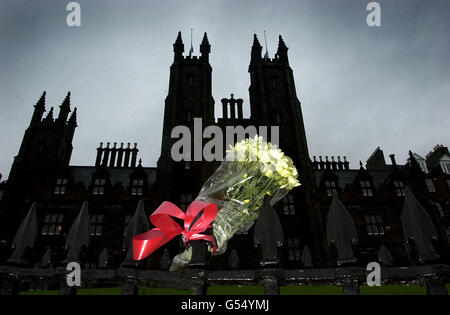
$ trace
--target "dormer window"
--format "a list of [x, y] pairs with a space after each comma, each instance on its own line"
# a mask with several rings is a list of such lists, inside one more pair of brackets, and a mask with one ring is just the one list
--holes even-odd
[[427, 166], [425, 161], [418, 161], [418, 163], [420, 167], [424, 173], [428, 173], [428, 171]]
[[56, 184], [54, 192], [55, 195], [63, 195], [65, 194], [67, 189], [68, 179], [66, 178], [58, 178], [56, 182]]
[[397, 196], [405, 196], [405, 186], [403, 181], [394, 181], [394, 185]]
[[327, 193], [327, 194], [330, 198], [333, 194], [333, 193], [337, 193], [336, 185], [336, 181], [325, 181], [325, 185]]
[[427, 167], [426, 160], [422, 157], [419, 155], [415, 153], [413, 153], [413, 156], [414, 158], [417, 162], [419, 166], [424, 173], [428, 173], [428, 169]]
[[132, 183], [132, 187], [131, 191], [133, 196], [140, 196], [143, 194], [144, 180], [142, 179], [133, 179]]
[[95, 195], [103, 195], [105, 190], [106, 180], [103, 178], [99, 178], [94, 180], [93, 193]]
[[428, 190], [428, 192], [436, 192], [434, 185], [433, 180], [428, 178], [429, 179], [425, 179], [425, 182], [427, 186]]
[[445, 174], [450, 174], [450, 161], [441, 161], [440, 163], [442, 170]]
[[360, 181], [360, 185], [362, 190], [362, 194], [363, 196], [368, 197], [372, 196], [372, 191], [371, 187], [370, 182], [366, 180], [367, 181]]

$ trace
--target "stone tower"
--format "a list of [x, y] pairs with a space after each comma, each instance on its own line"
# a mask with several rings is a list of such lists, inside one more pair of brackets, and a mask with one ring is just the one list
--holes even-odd
[[[193, 137], [194, 133], [193, 127], [195, 118], [202, 118], [203, 127], [214, 124], [214, 100], [212, 96], [212, 69], [209, 62], [210, 46], [206, 32], [200, 45], [200, 56], [183, 56], [184, 46], [180, 31], [173, 46], [174, 59], [170, 69], [169, 91], [165, 100], [165, 104], [161, 153], [158, 163], [158, 200], [177, 200], [183, 195], [190, 195], [193, 199], [210, 173], [209, 169], [203, 162], [185, 161], [175, 162], [171, 156], [171, 148], [176, 139], [171, 138], [172, 131], [175, 126], [182, 125], [189, 128]], [[195, 150], [191, 149], [192, 157]]]
[[300, 247], [307, 246], [313, 249], [315, 263], [319, 263], [323, 260], [322, 256], [326, 254], [326, 245], [323, 235], [323, 225], [321, 221], [320, 209], [314, 200], [315, 188], [314, 174], [309, 155], [302, 113], [301, 104], [297, 97], [293, 71], [289, 64], [288, 48], [280, 34], [278, 48], [274, 58], [269, 58], [268, 53], [261, 57], [262, 47], [256, 35], [254, 35], [249, 70], [251, 84], [249, 88], [251, 119], [252, 123], [258, 126], [279, 126], [280, 147], [286, 155], [292, 158], [299, 173], [299, 179], [302, 185], [292, 191], [296, 211], [294, 215], [283, 215], [282, 219], [285, 232], [295, 238], [299, 237]]
[[73, 149], [72, 142], [77, 125], [76, 108], [73, 111], [69, 119], [70, 107], [70, 91], [67, 95], [61, 105], [58, 117], [54, 120], [53, 113], [53, 106], [48, 112], [45, 118], [42, 118], [45, 111], [46, 95], [45, 90], [35, 106], [30, 124], [26, 130], [18, 153], [14, 160], [8, 179], [8, 201], [18, 204], [23, 205], [23, 209], [19, 208], [12, 212], [12, 220], [22, 217], [23, 211], [27, 210], [28, 203], [32, 201], [39, 202], [44, 196], [43, 191], [46, 187], [48, 177], [53, 174], [55, 169], [68, 167]]

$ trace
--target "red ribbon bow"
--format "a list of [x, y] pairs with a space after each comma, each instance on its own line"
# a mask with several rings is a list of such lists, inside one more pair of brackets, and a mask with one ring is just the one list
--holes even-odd
[[[194, 200], [189, 206], [185, 213], [174, 204], [166, 201], [162, 203], [154, 213], [150, 216], [150, 220], [156, 228], [138, 235], [133, 238], [133, 252], [134, 260], [141, 260], [153, 253], [156, 250], [176, 236], [181, 234], [185, 236], [184, 240], [184, 244], [191, 240], [198, 240], [202, 239], [212, 243], [214, 253], [216, 250], [216, 244], [213, 235], [200, 234], [212, 226], [210, 224], [215, 218], [219, 209], [215, 204], [197, 200]], [[175, 221], [170, 216], [184, 220], [184, 229]], [[203, 214], [192, 224], [193, 220], [203, 209]]]

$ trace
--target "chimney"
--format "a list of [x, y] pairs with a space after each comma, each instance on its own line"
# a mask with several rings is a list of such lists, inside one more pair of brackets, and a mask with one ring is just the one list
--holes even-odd
[[395, 155], [394, 154], [390, 154], [389, 156], [391, 160], [393, 166], [397, 166], [395, 158]]
[[104, 150], [103, 149], [103, 142], [100, 142], [100, 146], [97, 149], [97, 153], [95, 165], [96, 167], [100, 165], [102, 156]]
[[238, 115], [238, 119], [243, 119], [243, 99], [237, 99], [237, 103]]
[[124, 151], [123, 146], [125, 144], [121, 143], [121, 145], [119, 149], [118, 150], [118, 155], [117, 160], [116, 167], [122, 167], [122, 163]]
[[118, 143], [114, 142], [113, 148], [111, 150], [111, 156], [109, 164], [110, 167], [114, 167], [115, 165], [116, 156], [117, 152], [116, 145]]
[[223, 119], [227, 119], [228, 117], [228, 108], [227, 110], [228, 100], [225, 98], [224, 98], [221, 100], [222, 104], [222, 111]]
[[124, 165], [122, 166], [126, 167], [129, 167], [130, 155], [131, 151], [130, 147], [130, 143], [127, 143], [127, 148], [125, 150], [125, 154]]
[[346, 158], [346, 156], [343, 157], [344, 161], [344, 166], [345, 170], [349, 170], [349, 163]]
[[234, 94], [231, 94], [231, 96], [229, 100], [230, 106], [230, 113], [231, 119], [235, 119], [236, 117], [236, 109], [235, 111], [236, 100], [234, 98]]
[[338, 160], [337, 164], [338, 162], [338, 168], [339, 170], [343, 170], [344, 169], [343, 165], [343, 161], [342, 163], [341, 159], [339, 155], [337, 158]]
[[133, 147], [132, 151], [131, 166], [134, 167], [136, 166], [136, 162], [138, 150], [137, 147], [137, 143], [134, 143], [134, 149]]
[[102, 164], [103, 165], [107, 166], [108, 164], [109, 156], [111, 148], [110, 150], [109, 146], [110, 144], [111, 143], [107, 142], [107, 146], [104, 150], [104, 152]]

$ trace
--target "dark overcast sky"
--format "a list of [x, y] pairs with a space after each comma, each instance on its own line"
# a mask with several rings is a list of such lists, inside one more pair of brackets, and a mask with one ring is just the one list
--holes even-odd
[[190, 27], [194, 28], [194, 54], [197, 54], [203, 32], [207, 32], [212, 48], [210, 61], [213, 68], [213, 96], [216, 102], [216, 114], [220, 117], [220, 99], [232, 93], [244, 99], [245, 113], [248, 117], [249, 60], [253, 33], [258, 33], [261, 43], [266, 29], [270, 58], [275, 54], [279, 33], [289, 48], [290, 64], [294, 71], [298, 97], [301, 101], [311, 155], [346, 155], [354, 168], [360, 160], [365, 162], [376, 147], [380, 146], [386, 154], [396, 153], [398, 163], [404, 163], [409, 149], [423, 156], [437, 144], [449, 145], [450, 89], [450, 0], [428, 1], [397, 0], [381, 1], [381, 28], [369, 28], [366, 23], [368, 0], [336, 0], [286, 1], [242, 0], [141, 1], [135, 0], [81, 1], [82, 25], [78, 29], [66, 26], [66, 6], [69, 1], [55, 0], [0, 0], [0, 173], [7, 175], [32, 114], [33, 107], [43, 90], [47, 90], [47, 108], [60, 105], [68, 91], [72, 91], [72, 105], [78, 107], [78, 125], [73, 144], [72, 165], [93, 165], [99, 142], [137, 142], [144, 166], [155, 166], [160, 148], [164, 100], [168, 90], [169, 68], [173, 59], [172, 46], [178, 31], [182, 30], [186, 53], [190, 44]]

